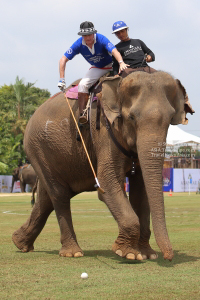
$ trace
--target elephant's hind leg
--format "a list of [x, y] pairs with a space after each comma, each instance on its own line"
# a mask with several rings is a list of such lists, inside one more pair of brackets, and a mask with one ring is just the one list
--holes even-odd
[[61, 241], [62, 247], [59, 252], [59, 255], [63, 257], [81, 257], [84, 255], [82, 249], [79, 247], [74, 230], [72, 220], [70, 204], [70, 199], [75, 195], [68, 186], [63, 187], [63, 186], [57, 183], [55, 183], [54, 190], [52, 190], [51, 197], [59, 224], [61, 235]]
[[37, 200], [34, 206], [31, 214], [26, 223], [21, 226], [18, 230], [13, 233], [12, 239], [17, 248], [21, 250], [22, 252], [26, 252], [33, 251], [34, 249], [33, 245], [35, 240], [42, 230], [50, 214], [54, 209], [51, 200], [46, 191], [42, 186], [41, 182], [39, 182], [39, 187], [38, 191]]

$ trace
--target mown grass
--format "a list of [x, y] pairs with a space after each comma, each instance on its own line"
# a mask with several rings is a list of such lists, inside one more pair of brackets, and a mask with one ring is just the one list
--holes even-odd
[[[12, 233], [26, 221], [31, 211], [30, 196], [22, 196], [0, 197], [0, 299], [112, 299], [138, 299], [142, 300], [151, 299], [157, 300], [174, 299], [200, 299], [200, 195], [192, 194], [175, 194], [171, 197], [165, 194], [166, 219], [169, 235], [174, 250], [175, 256], [172, 262], [164, 260], [152, 234], [151, 245], [158, 252], [159, 258], [155, 261], [128, 261], [116, 256], [111, 250], [111, 246], [118, 234], [117, 225], [104, 204], [97, 199], [97, 194], [93, 193], [84, 193], [75, 197], [72, 201], [72, 212], [74, 225], [79, 244], [86, 255], [82, 258], [65, 258], [57, 256], [60, 248], [60, 235], [56, 217], [54, 211], [50, 216], [44, 229], [35, 243], [35, 251], [28, 253], [20, 253], [11, 240]], [[85, 280], [80, 278], [81, 272], [87, 272], [90, 277]]]

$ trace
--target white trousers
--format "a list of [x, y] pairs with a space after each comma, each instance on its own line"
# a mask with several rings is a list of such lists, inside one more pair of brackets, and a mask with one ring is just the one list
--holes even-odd
[[104, 69], [100, 69], [95, 67], [91, 67], [85, 75], [80, 82], [78, 86], [78, 92], [83, 93], [89, 93], [89, 91], [88, 91], [91, 86], [97, 82], [100, 77], [104, 75], [108, 72], [112, 70], [112, 63], [104, 67]]

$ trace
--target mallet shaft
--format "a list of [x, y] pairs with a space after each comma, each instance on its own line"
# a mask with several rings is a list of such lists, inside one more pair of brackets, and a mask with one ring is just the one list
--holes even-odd
[[73, 118], [77, 129], [81, 139], [85, 152], [89, 162], [91, 168], [95, 178], [97, 189], [99, 192], [104, 193], [105, 193], [103, 189], [101, 188], [99, 183], [94, 169], [88, 153], [86, 146], [84, 141], [80, 130], [77, 122], [71, 107], [68, 99], [65, 94], [65, 93], [64, 91], [64, 95], [66, 99], [68, 105]]

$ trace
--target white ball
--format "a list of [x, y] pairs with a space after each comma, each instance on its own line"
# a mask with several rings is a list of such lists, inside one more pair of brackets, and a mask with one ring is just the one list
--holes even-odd
[[84, 273], [81, 274], [81, 278], [83, 279], [87, 279], [88, 278], [88, 274], [84, 272]]

